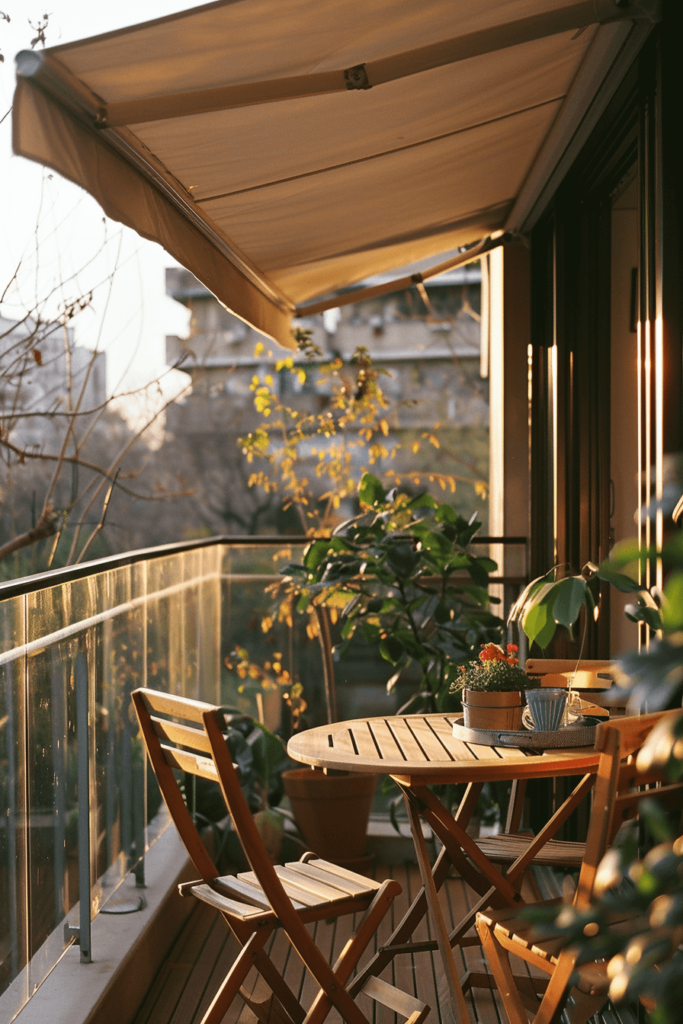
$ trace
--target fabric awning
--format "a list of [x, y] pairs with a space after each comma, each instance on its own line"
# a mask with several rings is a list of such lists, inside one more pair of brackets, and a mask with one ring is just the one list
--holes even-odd
[[158, 242], [236, 314], [283, 345], [291, 348], [290, 319], [313, 301], [368, 277], [466, 246], [505, 230], [518, 232], [607, 73], [634, 38], [646, 35], [654, 6], [638, 0], [420, 0], [221, 0], [183, 13], [67, 45], [19, 54], [14, 113], [14, 152], [51, 167], [90, 192], [110, 216]]

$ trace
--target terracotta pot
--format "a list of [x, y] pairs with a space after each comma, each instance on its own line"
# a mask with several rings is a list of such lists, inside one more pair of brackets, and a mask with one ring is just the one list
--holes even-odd
[[522, 716], [525, 705], [522, 691], [483, 691], [464, 688], [463, 695], [464, 723], [466, 728], [518, 730], [523, 729]]
[[304, 768], [285, 771], [282, 775], [285, 792], [289, 798], [294, 816], [309, 848], [323, 858], [342, 865], [362, 858], [365, 852], [367, 826], [377, 778], [374, 774], [356, 773], [329, 777], [320, 771]]

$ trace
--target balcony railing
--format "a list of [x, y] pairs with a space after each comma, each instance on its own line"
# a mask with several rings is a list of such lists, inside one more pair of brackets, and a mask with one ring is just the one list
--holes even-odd
[[[91, 960], [90, 926], [95, 914], [136, 908], [117, 906], [116, 890], [131, 871], [144, 888], [144, 854], [170, 823], [152, 777], [148, 775], [129, 696], [134, 688], [147, 685], [190, 697], [239, 707], [287, 733], [286, 708], [277, 692], [253, 691], [225, 666], [225, 658], [237, 647], [246, 647], [253, 662], [262, 664], [279, 652], [290, 675], [303, 683], [310, 725], [319, 724], [325, 711], [319, 646], [307, 636], [304, 618], [275, 623], [266, 636], [260, 624], [271, 603], [264, 586], [278, 578], [278, 568], [301, 555], [305, 538], [218, 538], [133, 552], [0, 585], [0, 793], [5, 811], [0, 821], [0, 1018], [11, 1021], [73, 941], [80, 944], [81, 961]], [[520, 551], [517, 573], [494, 584], [510, 599], [524, 580], [524, 538], [481, 538], [479, 544], [506, 544], [506, 552]], [[383, 667], [363, 659], [365, 698], [373, 680], [380, 700], [390, 700], [382, 693]], [[342, 703], [343, 718], [367, 711], [367, 705], [356, 706]], [[359, 694], [358, 678], [347, 694]]]

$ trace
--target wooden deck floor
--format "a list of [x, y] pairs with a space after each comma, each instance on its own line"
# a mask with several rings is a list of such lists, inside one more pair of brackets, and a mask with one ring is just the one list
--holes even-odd
[[[198, 1024], [235, 957], [237, 947], [222, 919], [212, 908], [198, 903], [152, 986], [136, 1019], [136, 1024]], [[380, 976], [428, 1003], [432, 1010], [427, 1024], [452, 1024], [448, 995], [438, 953], [424, 953], [398, 955]], [[268, 952], [304, 1006], [308, 1006], [317, 989], [283, 934], [278, 931], [273, 935]], [[373, 947], [385, 941], [419, 887], [419, 874], [415, 865], [376, 868], [375, 877], [379, 880], [389, 877], [398, 878], [404, 893], [394, 901], [392, 911], [386, 918]], [[506, 1018], [496, 991], [477, 988], [466, 996], [472, 1024], [506, 1024]], [[333, 961], [347, 939], [354, 922], [349, 917], [330, 924], [322, 921], [311, 926], [317, 946]], [[473, 893], [459, 877], [448, 879], [441, 894], [447, 921], [455, 925], [473, 904]], [[490, 973], [481, 949], [475, 946], [456, 952], [461, 977], [468, 970]], [[399, 1018], [392, 1012], [361, 995], [357, 1002], [372, 1024], [398, 1024]], [[527, 899], [546, 898], [559, 892], [556, 881], [547, 868], [546, 874], [530, 879], [535, 891], [523, 892]], [[224, 1018], [224, 1024], [257, 1024], [258, 1017], [242, 1000], [238, 998]], [[264, 990], [259, 991], [256, 972], [252, 971], [247, 980], [247, 989], [257, 998]], [[431, 938], [429, 923], [425, 920], [414, 936], [416, 940]], [[618, 1024], [622, 1017], [601, 1015], [595, 1024]], [[341, 1018], [335, 1010], [327, 1018], [328, 1024], [340, 1024]], [[514, 965], [516, 973], [525, 971], [529, 965], [519, 959]]]

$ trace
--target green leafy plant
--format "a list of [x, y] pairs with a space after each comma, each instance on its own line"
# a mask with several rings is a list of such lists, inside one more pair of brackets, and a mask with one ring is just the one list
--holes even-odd
[[[617, 681], [630, 692], [630, 706], [635, 710], [646, 707], [648, 711], [671, 709], [681, 706], [683, 698], [683, 534], [679, 533], [665, 544], [661, 552], [639, 550], [635, 541], [618, 545], [610, 558], [617, 568], [624, 568], [633, 573], [639, 570], [643, 577], [649, 561], [651, 577], [656, 578], [658, 561], [664, 582], [662, 589], [655, 586], [648, 596], [654, 606], [645, 621], [656, 634], [639, 652], [634, 651], [622, 656], [618, 662], [619, 676]], [[626, 613], [635, 621], [642, 617], [638, 605], [626, 608]], [[683, 756], [683, 750], [679, 749], [679, 756]]]
[[450, 507], [425, 493], [413, 498], [394, 489], [387, 493], [380, 480], [367, 472], [361, 479], [358, 495], [362, 513], [340, 525], [329, 539], [314, 539], [306, 548], [302, 564], [292, 564], [281, 570], [285, 576], [279, 592], [296, 599], [299, 613], [309, 613], [322, 606], [337, 610], [343, 623], [342, 640], [333, 653], [337, 659], [344, 655], [357, 632], [369, 643], [378, 644], [382, 657], [396, 669], [387, 686], [391, 689], [408, 666], [415, 662], [421, 669], [421, 689], [401, 710], [444, 709], [453, 699], [449, 688], [458, 676], [458, 667], [468, 662], [483, 643], [500, 641], [504, 623], [489, 610], [489, 574], [498, 567], [489, 557], [475, 555], [470, 545], [481, 524], [472, 519], [468, 522]]
[[534, 680], [530, 679], [520, 667], [516, 656], [518, 649], [515, 644], [508, 644], [504, 652], [499, 644], [490, 643], [483, 646], [476, 661], [471, 661], [465, 666], [461, 666], [457, 680], [451, 684], [450, 693], [458, 693], [466, 688], [481, 691], [511, 692], [524, 690], [537, 684]]
[[579, 575], [559, 576], [559, 568], [555, 567], [546, 574], [529, 583], [511, 609], [507, 622], [516, 624], [523, 629], [531, 644], [535, 642], [544, 650], [553, 640], [558, 625], [566, 627], [571, 639], [583, 608], [587, 614], [597, 619], [599, 613], [600, 583], [606, 582], [622, 593], [636, 594], [636, 604], [627, 607], [627, 616], [634, 621], [644, 621], [653, 629], [661, 629], [661, 619], [655, 600], [645, 588], [630, 576], [618, 571], [613, 560], [608, 558], [599, 567], [588, 561]]

